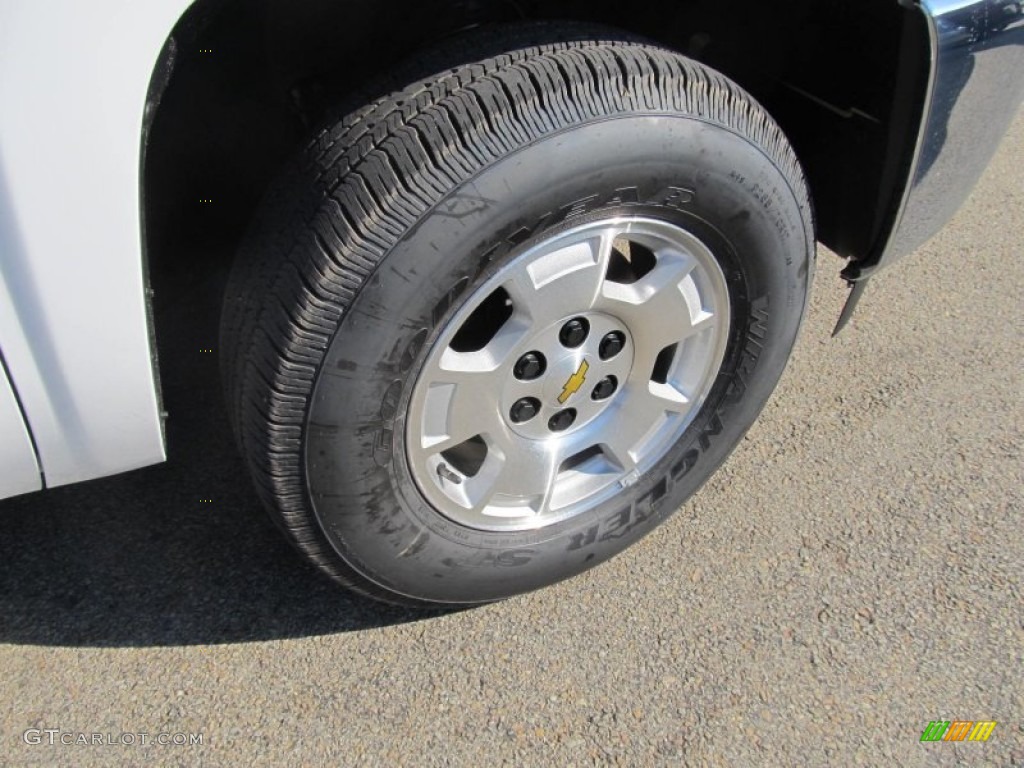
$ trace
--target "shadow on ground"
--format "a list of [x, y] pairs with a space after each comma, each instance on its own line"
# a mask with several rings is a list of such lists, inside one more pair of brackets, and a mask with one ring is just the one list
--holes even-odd
[[264, 640], [366, 629], [425, 618], [431, 614], [386, 606], [348, 594], [307, 566], [282, 538], [261, 508], [233, 444], [221, 403], [217, 366], [216, 324], [223, 269], [214, 269], [215, 275], [178, 274], [167, 286], [156, 307], [168, 431], [169, 461], [165, 464], [83, 484], [53, 489], [0, 502], [0, 643], [78, 646], [167, 646]]

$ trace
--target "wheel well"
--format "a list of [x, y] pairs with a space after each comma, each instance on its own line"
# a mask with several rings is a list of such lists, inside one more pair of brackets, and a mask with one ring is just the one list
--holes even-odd
[[200, 258], [210, 264], [212, 253], [229, 255], [263, 192], [331, 99], [358, 99], [367, 82], [418, 48], [474, 25], [511, 22], [522, 19], [561, 19], [608, 24], [647, 37], [723, 71], [753, 94], [778, 121], [793, 144], [809, 177], [819, 239], [844, 256], [869, 262], [896, 211], [910, 164], [925, 92], [928, 67], [927, 29], [920, 11], [891, 0], [799, 0], [772, 4], [751, 0], [682, 0], [670, 5], [652, 0], [634, 0], [625, 12], [620, 0], [315, 0], [286, 4], [273, 0], [197, 0], [175, 28], [167, 50], [174, 50], [173, 67], [147, 132], [143, 184], [147, 255], [156, 288], [167, 269], [194, 271]]

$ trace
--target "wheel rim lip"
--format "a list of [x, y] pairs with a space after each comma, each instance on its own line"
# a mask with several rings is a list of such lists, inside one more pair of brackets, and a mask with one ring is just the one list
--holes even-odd
[[[731, 322], [731, 305], [727, 280], [711, 249], [695, 234], [675, 224], [647, 216], [616, 215], [572, 227], [524, 248], [478, 287], [445, 322], [428, 351], [413, 385], [405, 427], [406, 460], [413, 482], [431, 507], [454, 523], [479, 531], [508, 532], [537, 530], [567, 520], [610, 499], [633, 484], [663, 458], [699, 414], [711, 390], [725, 355]], [[693, 391], [692, 405], [686, 414], [671, 418], [659, 429], [635, 467], [588, 490], [575, 500], [528, 514], [508, 515], [470, 509], [441, 489], [435, 478], [438, 464], [429, 460], [437, 455], [422, 447], [422, 426], [427, 407], [424, 390], [431, 386], [430, 372], [455, 335], [480, 303], [508, 281], [509, 276], [546, 256], [585, 238], [589, 233], [611, 230], [627, 238], [661, 240], [669, 250], [677, 250], [695, 258], [694, 280], [700, 284], [702, 306], [711, 305], [715, 320], [710, 327], [710, 340], [702, 343], [703, 351], [687, 363], [702, 368], [699, 385]], [[575, 426], [544, 441], [520, 436], [519, 450], [544, 451], [543, 443], [553, 444], [577, 432]], [[591, 311], [566, 306], [561, 322], [575, 317], [595, 315]], [[604, 409], [631, 383], [620, 380], [619, 391], [602, 401]], [[599, 431], [602, 416], [588, 419], [585, 426]], [[518, 356], [527, 349], [523, 347], [506, 362], [509, 374]], [[623, 325], [627, 338], [639, 330]], [[533, 328], [531, 338], [546, 330]]]

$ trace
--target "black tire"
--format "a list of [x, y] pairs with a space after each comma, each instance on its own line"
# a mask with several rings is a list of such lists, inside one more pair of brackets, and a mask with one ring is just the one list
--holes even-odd
[[[534, 25], [476, 34], [481, 43], [452, 43], [445, 55], [460, 60], [456, 66], [428, 57], [431, 74], [407, 85], [323, 127], [265, 202], [229, 281], [222, 324], [223, 367], [231, 415], [241, 448], [262, 499], [288, 538], [317, 566], [343, 585], [380, 600], [416, 606], [473, 604], [500, 599], [573, 576], [617, 554], [666, 519], [717, 469], [754, 421], [783, 371], [805, 311], [815, 249], [804, 175], [782, 132], [757, 103], [730, 80], [673, 52], [604, 31]], [[727, 281], [732, 315], [726, 357], [699, 416], [656, 466], [613, 498], [573, 517], [535, 531], [485, 532], [457, 525], [428, 505], [409, 476], [402, 429], [413, 383], [434, 338], [463, 298], [528, 244], [560, 227], [620, 210], [672, 222], [697, 234], [712, 247]]]

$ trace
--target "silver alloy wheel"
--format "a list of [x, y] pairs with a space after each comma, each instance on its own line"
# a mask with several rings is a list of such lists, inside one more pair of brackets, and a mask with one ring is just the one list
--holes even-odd
[[446, 325], [430, 351], [412, 393], [406, 429], [407, 454], [414, 482], [431, 505], [452, 521], [476, 530], [505, 531], [536, 529], [574, 516], [635, 483], [678, 440], [707, 397], [724, 357], [730, 322], [728, 287], [716, 258], [698, 238], [675, 225], [649, 218], [624, 216], [588, 223], [553, 236], [514, 258], [471, 296]]

